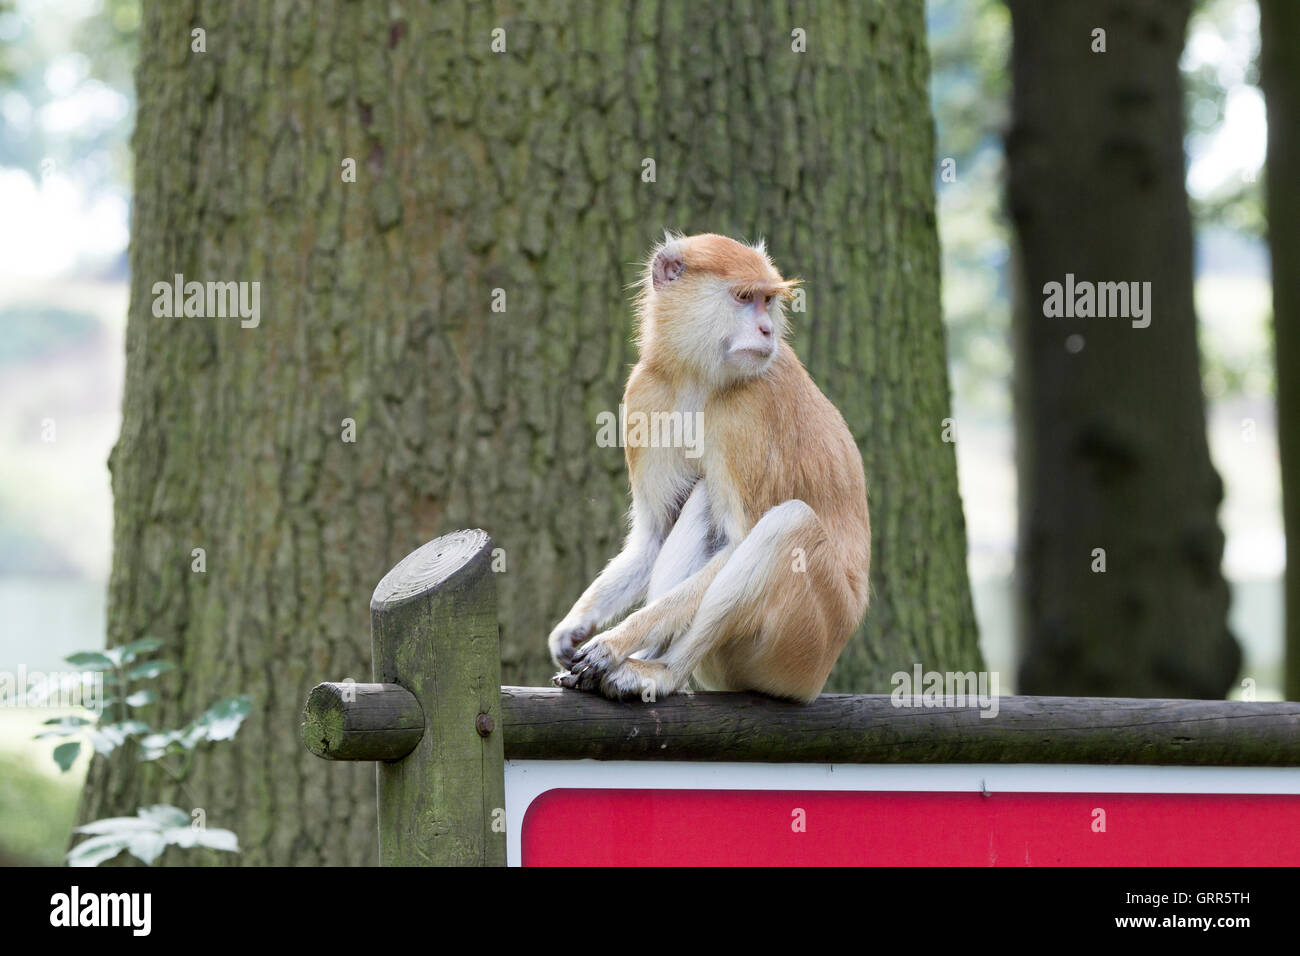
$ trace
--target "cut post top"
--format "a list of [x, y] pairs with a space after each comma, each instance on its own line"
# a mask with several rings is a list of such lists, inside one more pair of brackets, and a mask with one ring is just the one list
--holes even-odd
[[479, 528], [449, 533], [429, 542], [407, 555], [383, 577], [374, 590], [370, 605], [373, 612], [392, 609], [442, 586], [453, 583], [454, 577], [465, 569], [491, 543], [488, 534]]

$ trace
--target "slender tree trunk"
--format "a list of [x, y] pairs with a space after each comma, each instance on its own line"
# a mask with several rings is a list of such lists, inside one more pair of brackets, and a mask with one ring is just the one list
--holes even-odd
[[1277, 419], [1282, 478], [1284, 522], [1287, 546], [1285, 581], [1286, 630], [1284, 691], [1288, 700], [1300, 700], [1300, 183], [1296, 172], [1300, 167], [1300, 5], [1292, 0], [1261, 0], [1261, 78], [1268, 118], [1267, 208], [1272, 265], [1273, 301], [1277, 376]]
[[[303, 700], [315, 681], [369, 675], [368, 598], [377, 580], [409, 550], [449, 528], [484, 527], [499, 546], [504, 681], [542, 683], [552, 674], [544, 643], [550, 627], [621, 543], [629, 499], [621, 449], [596, 447], [597, 413], [616, 410], [634, 351], [626, 285], [664, 227], [765, 237], [782, 268], [808, 281], [808, 312], [794, 315], [797, 351], [849, 421], [866, 457], [876, 535], [873, 611], [832, 677], [833, 688], [886, 690], [894, 670], [979, 667], [952, 447], [940, 439], [948, 404], [931, 174], [933, 148], [922, 0], [827, 3], [793, 14], [778, 4], [516, 4], [408, 3], [390, 19], [390, 5], [148, 2], [142, 33], [127, 384], [122, 435], [112, 459], [116, 507], [109, 642], [158, 634], [181, 664], [156, 723], [188, 718], [218, 694], [249, 692], [256, 705], [238, 738], [198, 762], [191, 779], [212, 824], [237, 830], [245, 863], [354, 863], [375, 861], [374, 768], [324, 763], [304, 752], [296, 729]], [[255, 329], [231, 319], [154, 317], [151, 287], [179, 272], [188, 280], [260, 281], [262, 320]], [[93, 766], [81, 817], [121, 812], [159, 796], [157, 780], [117, 757]], [[205, 29], [207, 53], [191, 53], [191, 29]], [[207, 573], [190, 571], [194, 547], [206, 548]], [[356, 182], [341, 177], [346, 158], [356, 161]]]
[[[1226, 625], [1228, 590], [1220, 568], [1224, 540], [1216, 519], [1223, 488], [1209, 458], [1193, 304], [1192, 231], [1184, 184], [1182, 93], [1178, 68], [1191, 0], [1129, 0], [1100, 3], [1009, 0], [1013, 23], [1013, 125], [1007, 142], [1010, 210], [1019, 239], [1020, 272], [1016, 316], [1016, 402], [1020, 492], [1019, 629], [1022, 656], [1019, 688], [1023, 693], [1213, 698], [1225, 695], [1239, 667], [1239, 650]], [[1146, 317], [1051, 317], [1047, 283], [1068, 284], [1067, 274], [1077, 282], [1150, 283]], [[1097, 29], [1105, 30], [1105, 52], [1093, 52]]]

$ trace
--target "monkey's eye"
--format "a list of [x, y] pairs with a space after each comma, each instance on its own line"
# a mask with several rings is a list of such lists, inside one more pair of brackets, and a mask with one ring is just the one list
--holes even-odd
[[767, 295], [764, 300], [764, 304], [765, 308], [770, 307], [774, 297], [773, 295]]
[[752, 292], [743, 292], [733, 291], [733, 296], [737, 302], [744, 304], [749, 304], [753, 302], [755, 298], [755, 294]]

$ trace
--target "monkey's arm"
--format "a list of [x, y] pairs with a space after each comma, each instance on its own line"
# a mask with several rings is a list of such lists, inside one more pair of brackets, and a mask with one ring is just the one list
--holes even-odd
[[621, 614], [645, 598], [654, 564], [663, 543], [663, 536], [656, 531], [644, 508], [638, 508], [634, 499], [632, 526], [622, 551], [614, 557], [586, 590], [561, 622], [553, 629], [547, 641], [554, 662], [561, 667], [568, 667], [578, 646], [594, 633], [597, 627]]
[[555, 678], [559, 686], [581, 689], [594, 689], [600, 676], [624, 662], [634, 653], [644, 651], [653, 657], [661, 653], [678, 637], [687, 631], [698, 610], [705, 593], [735, 550], [734, 546], [727, 546], [713, 556], [704, 567], [648, 605], [630, 615], [617, 626], [599, 635], [579, 648], [567, 666], [572, 671]]
[[[748, 530], [744, 508], [725, 474], [720, 469], [711, 480], [709, 487], [717, 492], [706, 499], [713, 503], [704, 507], [711, 511], [724, 544], [703, 566], [643, 608], [630, 615], [618, 625], [595, 637], [563, 663], [572, 670], [584, 663], [595, 666], [592, 673], [620, 664], [634, 653], [643, 652], [652, 657], [660, 655], [670, 643], [688, 629], [709, 586], [725, 565]], [[686, 521], [703, 486], [696, 486], [678, 521]], [[708, 535], [709, 518], [705, 517], [695, 532], [702, 537]]]

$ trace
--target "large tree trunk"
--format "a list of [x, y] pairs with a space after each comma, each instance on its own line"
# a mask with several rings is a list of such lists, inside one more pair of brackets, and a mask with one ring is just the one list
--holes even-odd
[[[368, 596], [380, 577], [413, 547], [451, 528], [482, 526], [502, 549], [503, 680], [542, 683], [553, 672], [544, 647], [547, 631], [621, 543], [629, 497], [620, 449], [595, 447], [598, 412], [616, 409], [634, 352], [626, 286], [663, 227], [765, 237], [781, 268], [808, 281], [809, 311], [794, 316], [797, 350], [857, 435], [869, 475], [876, 541], [870, 618], [831, 676], [833, 689], [888, 690], [890, 673], [913, 665], [968, 670], [979, 666], [952, 447], [940, 439], [948, 404], [931, 176], [932, 142], [922, 0], [828, 3], [791, 18], [772, 5], [641, 4], [633, 17], [617, 4], [485, 5], [410, 3], [394, 21], [387, 5], [328, 2], [305, 5], [144, 3], [127, 382], [122, 436], [113, 458], [116, 517], [109, 641], [159, 634], [182, 664], [163, 717], [188, 717], [218, 694], [251, 693], [255, 710], [234, 744], [217, 746], [192, 774], [212, 824], [238, 831], [245, 863], [355, 863], [375, 861], [374, 768], [324, 763], [304, 752], [296, 730], [303, 699], [315, 681], [369, 675]], [[228, 319], [155, 319], [150, 286], [177, 273], [196, 280], [260, 280], [263, 318], [255, 330]], [[126, 811], [154, 793], [135, 765], [117, 758], [93, 766], [81, 817]], [[206, 29], [207, 54], [189, 53], [191, 27]], [[191, 548], [207, 548], [207, 573], [190, 573]], [[343, 158], [357, 159], [358, 182], [340, 182]], [[807, 53], [791, 51], [793, 29], [807, 30]], [[356, 443], [340, 440], [345, 418], [356, 420]], [[492, 52], [494, 28], [503, 27], [507, 53]], [[655, 182], [643, 182], [643, 158], [655, 159]], [[493, 311], [494, 289], [505, 290], [506, 311]]]
[[1261, 81], [1266, 101], [1268, 123], [1267, 190], [1268, 231], [1271, 250], [1277, 381], [1277, 424], [1282, 478], [1284, 523], [1287, 546], [1285, 581], [1286, 630], [1284, 691], [1288, 700], [1300, 700], [1300, 182], [1295, 171], [1300, 168], [1300, 4], [1293, 0], [1261, 0]]
[[[1223, 489], [1208, 454], [1193, 302], [1192, 233], [1184, 182], [1182, 95], [1178, 67], [1190, 0], [1127, 0], [1103, 3], [1009, 0], [1013, 23], [1013, 125], [1007, 140], [1010, 212], [1019, 238], [1019, 276], [1015, 324], [1017, 433], [1020, 498], [1019, 596], [1020, 692], [1034, 694], [1221, 698], [1237, 674], [1239, 650], [1226, 625], [1228, 591], [1220, 566], [1224, 539], [1216, 520]], [[1045, 285], [1068, 279], [1093, 282], [1150, 282], [1149, 327], [1139, 328], [1128, 318], [1052, 318], [1045, 315]], [[1095, 28], [1105, 29], [1106, 52], [1092, 52]]]

